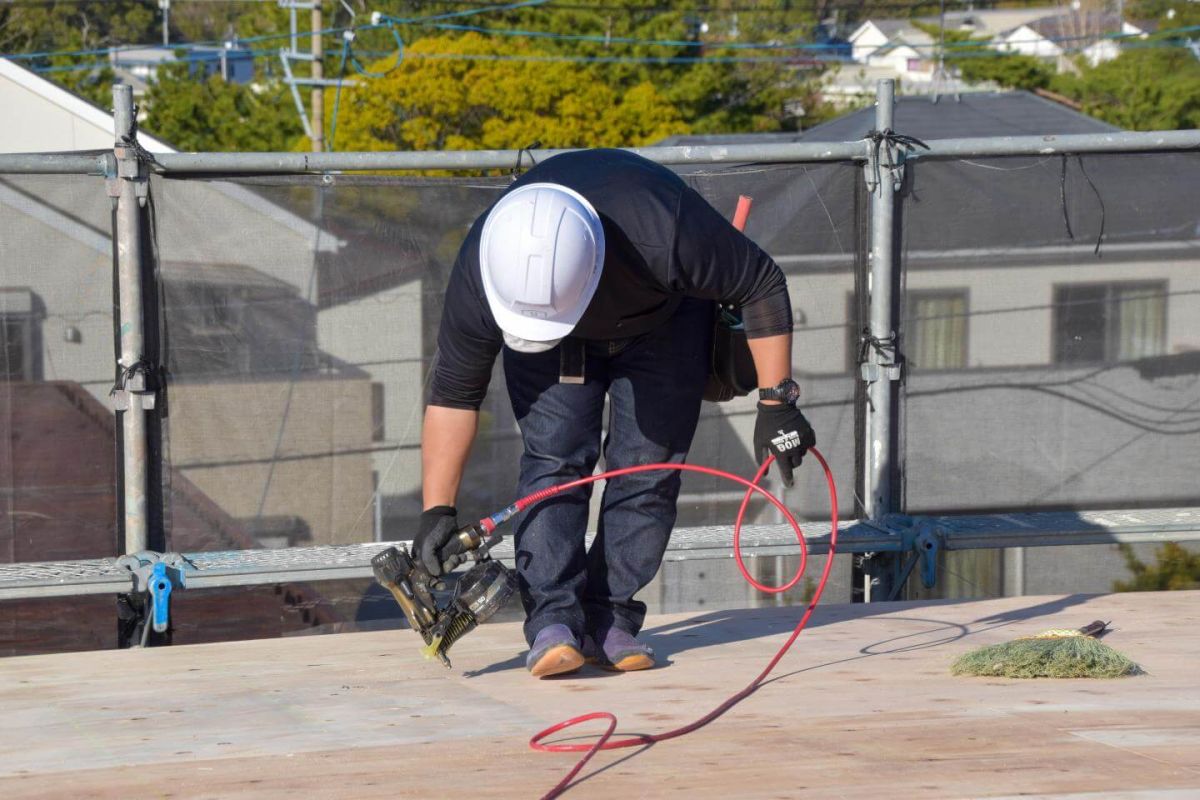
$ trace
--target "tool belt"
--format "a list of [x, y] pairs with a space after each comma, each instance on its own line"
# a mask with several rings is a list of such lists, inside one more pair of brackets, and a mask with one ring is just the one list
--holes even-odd
[[703, 399], [712, 402], [723, 402], [751, 393], [758, 385], [756, 368], [749, 348], [740, 310], [737, 306], [715, 303], [715, 308], [709, 374], [704, 393]]

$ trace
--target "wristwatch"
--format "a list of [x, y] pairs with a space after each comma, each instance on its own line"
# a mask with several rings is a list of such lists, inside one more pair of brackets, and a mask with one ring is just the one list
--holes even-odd
[[759, 389], [759, 400], [774, 400], [789, 404], [794, 406], [800, 397], [800, 387], [792, 378], [786, 378], [773, 387], [765, 389]]

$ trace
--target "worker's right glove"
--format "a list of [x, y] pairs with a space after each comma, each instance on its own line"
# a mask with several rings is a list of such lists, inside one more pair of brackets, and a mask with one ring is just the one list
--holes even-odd
[[[439, 553], [455, 535], [458, 529], [456, 508], [449, 506], [436, 506], [424, 511], [420, 518], [418, 532], [413, 541], [413, 552], [430, 575], [436, 577], [443, 574], [443, 561]], [[462, 561], [458, 560], [450, 569]]]
[[793, 487], [793, 469], [801, 464], [804, 455], [816, 442], [815, 433], [803, 414], [791, 403], [767, 404], [759, 402], [753, 439], [756, 459], [760, 462], [774, 454], [780, 475], [786, 487]]

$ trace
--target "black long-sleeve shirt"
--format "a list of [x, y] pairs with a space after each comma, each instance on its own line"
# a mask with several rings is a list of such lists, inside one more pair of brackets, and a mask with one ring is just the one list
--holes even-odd
[[[594, 341], [643, 335], [668, 320], [683, 297], [690, 296], [740, 305], [748, 338], [789, 333], [793, 327], [784, 274], [772, 259], [670, 170], [631, 153], [613, 149], [576, 151], [550, 158], [526, 172], [508, 191], [529, 183], [546, 182], [567, 186], [587, 198], [600, 216], [605, 236], [605, 261], [598, 289], [571, 335]], [[486, 212], [474, 223], [459, 252], [446, 291], [430, 395], [431, 405], [478, 410], [486, 393], [496, 355], [503, 343], [502, 333], [489, 308], [481, 278], [479, 243]]]

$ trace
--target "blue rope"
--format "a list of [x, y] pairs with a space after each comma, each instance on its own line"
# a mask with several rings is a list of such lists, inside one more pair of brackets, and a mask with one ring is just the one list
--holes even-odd
[[335, 146], [337, 123], [340, 110], [340, 99], [346, 70], [347, 58], [350, 48], [351, 41], [350, 37], [343, 36], [343, 45], [341, 56], [338, 81], [335, 93], [334, 113], [331, 122], [331, 130], [327, 149], [331, 152], [335, 150]]
[[397, 28], [389, 20], [386, 26], [391, 32], [396, 44], [395, 56], [396, 60], [392, 67], [379, 71], [372, 71], [365, 68], [351, 50], [350, 55], [350, 61], [358, 74], [368, 78], [380, 78], [389, 75], [399, 67], [403, 59], [404, 53], [404, 43]]

